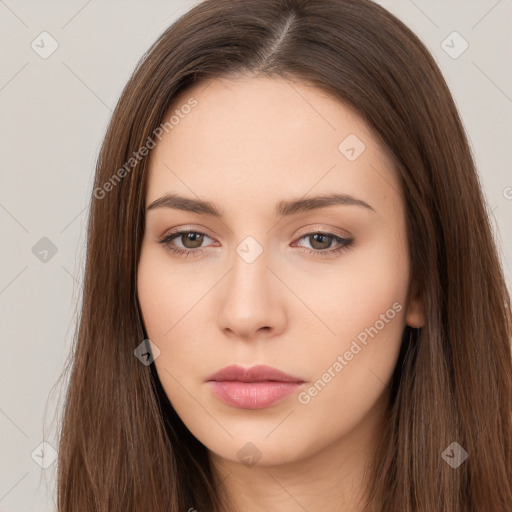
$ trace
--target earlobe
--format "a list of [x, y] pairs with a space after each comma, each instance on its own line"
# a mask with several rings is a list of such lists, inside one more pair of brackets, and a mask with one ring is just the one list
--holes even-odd
[[406, 320], [406, 324], [411, 327], [416, 328], [422, 328], [425, 324], [425, 316], [423, 311], [421, 307], [416, 303], [411, 302], [407, 311]]
[[406, 324], [411, 327], [416, 328], [420, 328], [424, 326], [426, 322], [426, 318], [424, 304], [422, 298], [418, 292], [416, 291], [410, 301], [407, 309], [406, 316]]

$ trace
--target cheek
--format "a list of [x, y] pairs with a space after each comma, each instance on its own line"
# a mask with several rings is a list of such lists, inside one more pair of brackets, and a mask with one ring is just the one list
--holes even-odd
[[379, 339], [388, 338], [399, 339], [405, 324], [405, 304], [409, 282], [409, 260], [407, 247], [399, 232], [389, 232], [351, 249], [341, 256], [338, 262], [323, 269], [318, 267], [313, 274], [304, 272], [299, 280], [290, 273], [287, 277], [288, 281], [296, 283], [294, 289], [300, 297], [304, 298], [312, 312], [321, 320], [328, 329], [324, 329], [322, 347], [330, 346], [334, 350], [340, 350], [361, 334], [360, 339], [364, 341], [366, 329], [377, 324], [377, 328], [384, 334]]
[[317, 311], [335, 334], [327, 335], [320, 344], [308, 352], [311, 365], [312, 385], [299, 397], [299, 401], [306, 409], [315, 410], [322, 416], [322, 411], [331, 411], [333, 435], [343, 424], [343, 429], [349, 429], [357, 424], [375, 404], [385, 389], [395, 368], [405, 324], [406, 300], [409, 277], [408, 253], [405, 245], [397, 239], [383, 237], [382, 241], [372, 244], [372, 250], [360, 251], [351, 258], [345, 258], [345, 264], [333, 277], [328, 287], [328, 293], [315, 294]]
[[169, 396], [183, 396], [183, 390], [177, 383], [185, 384], [198, 375], [191, 368], [200, 369], [206, 352], [205, 337], [201, 322], [205, 305], [207, 305], [207, 292], [219, 278], [212, 275], [205, 275], [203, 280], [191, 274], [190, 270], [181, 270], [180, 266], [171, 262], [167, 253], [160, 247], [143, 247], [138, 268], [137, 289], [141, 313], [148, 338], [159, 347], [160, 355], [155, 360], [155, 365], [165, 390]]
[[169, 326], [166, 315], [164, 313], [172, 296], [166, 291], [165, 280], [163, 277], [161, 265], [156, 258], [152, 258], [151, 251], [147, 251], [143, 249], [138, 269], [137, 282], [137, 290], [139, 302], [145, 328], [149, 339], [155, 341], [162, 338]]
[[180, 267], [170, 262], [170, 257], [162, 247], [143, 247], [138, 268], [137, 283], [137, 290], [141, 311], [148, 336], [167, 344], [172, 340], [175, 327], [187, 322], [187, 314], [194, 306], [209, 287], [204, 282], [191, 278], [190, 271], [182, 271]]
[[171, 265], [165, 252], [149, 248], [141, 253], [137, 282], [138, 294], [141, 311], [148, 338], [159, 347], [160, 354], [154, 362], [160, 382], [170, 402], [181, 419], [196, 438], [203, 440], [209, 436], [218, 426], [209, 415], [205, 415], [203, 403], [207, 403], [206, 390], [200, 385], [203, 375], [202, 365], [208, 356], [204, 334], [198, 321], [198, 310], [202, 304], [198, 301], [212, 285], [198, 284], [190, 279], [190, 272], [180, 272], [176, 265]]

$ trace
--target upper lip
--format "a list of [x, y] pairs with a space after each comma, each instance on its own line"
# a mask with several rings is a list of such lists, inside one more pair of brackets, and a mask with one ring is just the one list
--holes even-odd
[[229, 381], [252, 382], [272, 381], [285, 382], [294, 382], [301, 383], [305, 380], [288, 374], [282, 371], [272, 367], [264, 365], [259, 365], [248, 368], [244, 368], [237, 365], [232, 365], [224, 368], [208, 377], [206, 381]]

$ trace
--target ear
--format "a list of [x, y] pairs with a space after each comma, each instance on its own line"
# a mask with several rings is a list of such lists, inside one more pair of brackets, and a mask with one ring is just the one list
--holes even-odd
[[416, 286], [414, 283], [411, 289], [411, 294], [406, 314], [406, 324], [414, 328], [419, 328], [424, 326], [426, 322], [426, 318], [424, 304], [423, 300]]

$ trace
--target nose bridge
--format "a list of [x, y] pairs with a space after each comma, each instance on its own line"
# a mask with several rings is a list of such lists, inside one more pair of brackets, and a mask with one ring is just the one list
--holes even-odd
[[279, 292], [276, 288], [275, 277], [268, 267], [272, 265], [270, 254], [254, 237], [248, 236], [236, 247], [230, 259], [230, 271], [221, 290], [221, 296], [217, 302], [218, 308], [219, 328], [224, 329], [228, 328], [235, 333], [242, 336], [249, 337], [263, 327], [273, 331], [281, 329], [284, 318], [283, 305], [279, 303]]
[[[256, 233], [250, 234], [245, 233], [237, 242], [234, 238], [234, 244], [231, 246], [228, 258], [228, 264], [231, 269], [229, 279], [232, 287], [236, 283], [243, 286], [245, 282], [255, 279], [263, 279], [268, 271], [267, 266], [270, 262], [268, 247], [269, 236], [265, 235], [261, 230]], [[246, 283], [250, 286], [252, 284]]]
[[[232, 265], [232, 270], [228, 286], [228, 294], [235, 296], [237, 303], [244, 307], [244, 303], [248, 306], [252, 303], [254, 304], [263, 300], [267, 303], [271, 302], [270, 292], [269, 287], [273, 287], [269, 279], [270, 270], [266, 267], [270, 264], [269, 257], [269, 253], [253, 236], [248, 236], [236, 247], [231, 259]], [[265, 304], [259, 304], [260, 308]]]

